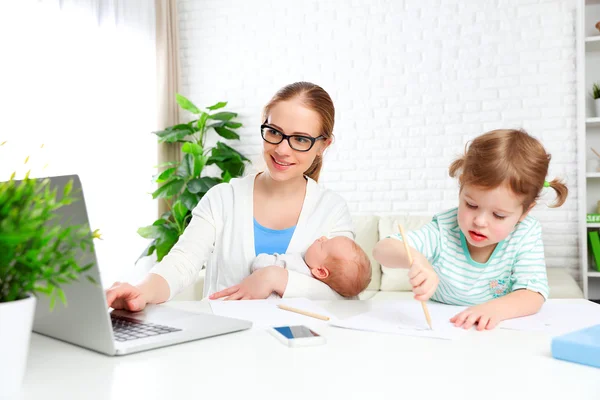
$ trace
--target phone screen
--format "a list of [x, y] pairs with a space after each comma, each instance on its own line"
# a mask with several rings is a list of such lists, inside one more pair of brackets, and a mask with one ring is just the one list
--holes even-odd
[[319, 337], [319, 335], [305, 326], [284, 326], [280, 327], [274, 327], [275, 330], [284, 336], [289, 339], [294, 339], [312, 337]]

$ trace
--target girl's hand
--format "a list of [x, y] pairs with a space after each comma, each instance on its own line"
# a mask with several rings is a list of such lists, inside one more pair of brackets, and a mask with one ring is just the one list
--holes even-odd
[[270, 266], [257, 270], [243, 280], [240, 284], [232, 286], [228, 288], [210, 295], [209, 299], [213, 300], [221, 298], [225, 298], [225, 300], [240, 300], [265, 299], [275, 291], [275, 284], [273, 281], [273, 267], [284, 271], [283, 268]]
[[496, 304], [492, 304], [486, 303], [471, 307], [463, 311], [450, 319], [450, 322], [453, 322], [456, 327], [462, 327], [465, 329], [470, 329], [473, 325], [477, 324], [477, 330], [481, 331], [485, 329], [490, 330], [495, 328], [502, 319], [500, 315], [500, 307]]
[[408, 276], [414, 295], [415, 300], [422, 301], [428, 300], [435, 292], [439, 283], [439, 278], [431, 265], [425, 260], [415, 257], [415, 258], [408, 272]]

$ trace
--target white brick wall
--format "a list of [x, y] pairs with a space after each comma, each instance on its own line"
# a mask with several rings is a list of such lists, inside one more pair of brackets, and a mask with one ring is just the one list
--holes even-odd
[[[228, 99], [230, 110], [239, 112], [244, 125], [242, 142], [232, 144], [253, 159], [259, 159], [261, 142], [259, 131], [261, 109], [279, 87], [298, 80], [309, 80], [326, 88], [336, 104], [336, 140], [326, 157], [321, 183], [345, 196], [353, 214], [432, 213], [457, 205], [457, 183], [447, 176], [447, 166], [464, 148], [465, 142], [486, 131], [498, 128], [521, 127], [541, 139], [553, 156], [549, 175], [565, 177], [571, 191], [567, 203], [558, 210], [540, 206], [532, 212], [543, 224], [548, 266], [569, 268], [574, 275], [578, 275], [576, 172], [575, 2], [567, 0], [396, 1], [313, 1], [179, 0], [183, 93], [202, 106]], [[543, 198], [550, 203], [552, 195]]]

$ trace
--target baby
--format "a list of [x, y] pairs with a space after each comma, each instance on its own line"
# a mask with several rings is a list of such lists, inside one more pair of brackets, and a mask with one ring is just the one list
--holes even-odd
[[322, 237], [314, 241], [312, 245], [308, 248], [303, 257], [300, 253], [282, 254], [270, 254], [260, 253], [255, 259], [251, 267], [252, 272], [258, 269], [274, 265], [315, 277], [328, 285], [339, 294], [345, 297], [352, 297], [357, 295], [367, 287], [371, 279], [371, 266], [367, 254], [352, 240], [341, 235], [330, 239]]

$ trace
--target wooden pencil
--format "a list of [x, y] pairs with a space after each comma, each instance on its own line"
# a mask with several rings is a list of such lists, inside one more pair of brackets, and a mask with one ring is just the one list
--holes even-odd
[[[407, 238], [404, 232], [402, 225], [398, 225], [400, 232], [404, 245], [409, 261], [409, 265], [413, 265], [413, 260], [407, 240]], [[421, 301], [422, 308], [428, 325], [431, 330], [432, 328], [432, 324], [431, 319], [426, 302], [425, 301]]]
[[280, 304], [279, 303], [278, 308], [288, 311], [293, 312], [307, 316], [326, 321], [330, 320], [330, 318], [319, 314], [307, 311], [292, 307]]

